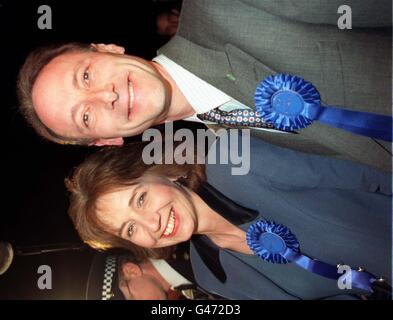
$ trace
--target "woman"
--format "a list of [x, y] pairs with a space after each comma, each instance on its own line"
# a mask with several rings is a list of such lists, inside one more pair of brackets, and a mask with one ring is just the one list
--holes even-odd
[[[164, 257], [173, 245], [191, 239], [190, 255], [196, 282], [205, 289], [227, 298], [240, 299], [348, 299], [370, 294], [370, 290], [360, 290], [355, 278], [354, 286], [346, 280], [333, 280], [325, 275], [317, 261], [322, 261], [335, 268], [337, 264], [349, 265], [356, 277], [366, 275], [355, 270], [361, 266], [378, 276], [389, 277], [391, 268], [391, 206], [391, 189], [389, 176], [364, 166], [345, 161], [297, 152], [270, 145], [258, 139], [251, 139], [250, 173], [243, 176], [231, 176], [231, 165], [213, 165], [145, 165], [141, 156], [144, 145], [138, 144], [103, 150], [91, 156], [78, 168], [67, 184], [71, 194], [70, 214], [82, 239], [95, 248], [124, 247], [130, 248], [142, 256]], [[312, 262], [306, 265], [289, 261], [263, 259], [253, 254], [257, 249], [247, 238], [246, 231], [257, 221], [270, 221], [290, 229], [297, 253], [305, 255], [299, 260], [311, 258]], [[280, 240], [268, 250], [279, 252]]]

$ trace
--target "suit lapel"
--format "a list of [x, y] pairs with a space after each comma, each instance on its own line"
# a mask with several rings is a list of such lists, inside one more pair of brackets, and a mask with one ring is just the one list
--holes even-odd
[[250, 107], [253, 107], [252, 102], [252, 95], [251, 99], [239, 88], [229, 61], [227, 53], [202, 47], [178, 35], [176, 35], [164, 46], [158, 51], [159, 54], [163, 54], [203, 80], [229, 95], [235, 99], [245, 103], [245, 101], [250, 102]]
[[254, 96], [258, 83], [268, 76], [276, 73], [273, 69], [267, 66], [232, 44], [225, 44], [225, 51], [230, 65], [231, 73], [233, 76], [233, 80], [241, 94], [242, 98], [242, 102], [246, 103], [251, 108], [255, 109]]
[[[224, 46], [224, 51], [209, 49], [198, 45], [180, 36], [176, 36], [158, 52], [164, 54], [186, 69], [212, 85], [252, 108], [254, 108], [254, 96], [256, 85], [267, 76], [283, 70], [275, 70], [264, 64], [239, 48], [229, 43]], [[357, 135], [316, 122], [299, 131], [299, 135], [279, 135], [269, 132], [252, 130], [253, 134], [272, 143], [306, 152], [329, 155], [335, 155], [339, 158], [350, 159], [366, 164], [372, 163], [384, 171], [391, 172], [391, 151], [387, 148], [382, 148], [378, 142], [365, 136]], [[320, 89], [324, 91], [324, 84], [320, 84]]]
[[190, 252], [192, 265], [195, 275], [196, 283], [205, 290], [228, 299], [289, 299], [289, 300], [298, 298], [288, 293], [262, 274], [258, 269], [247, 263], [231, 252], [226, 250], [223, 250], [214, 245], [207, 237], [199, 236], [192, 239]]
[[276, 73], [273, 69], [265, 65], [235, 46], [229, 43], [225, 45], [224, 51], [219, 51], [205, 48], [194, 43], [177, 35], [157, 52], [165, 55], [192, 73], [241, 102], [254, 109], [254, 95], [257, 84], [267, 76]]
[[181, 275], [188, 280], [193, 283], [195, 283], [194, 275], [192, 270], [189, 253], [189, 248], [190, 244], [189, 241], [182, 243], [176, 245], [175, 251], [171, 255], [166, 261], [169, 265]]

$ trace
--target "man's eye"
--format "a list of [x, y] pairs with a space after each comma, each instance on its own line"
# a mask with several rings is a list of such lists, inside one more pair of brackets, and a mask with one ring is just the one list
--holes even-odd
[[143, 204], [145, 200], [146, 194], [146, 192], [145, 192], [141, 194], [137, 200], [137, 205], [139, 209]]
[[87, 83], [89, 83], [89, 70], [88, 68], [84, 71], [83, 76], [83, 81]]
[[128, 237], [132, 237], [132, 236], [135, 231], [135, 227], [136, 229], [135, 223], [131, 223], [128, 228], [127, 233]]
[[86, 127], [88, 127], [89, 119], [89, 113], [87, 112], [86, 111], [83, 115], [83, 122]]

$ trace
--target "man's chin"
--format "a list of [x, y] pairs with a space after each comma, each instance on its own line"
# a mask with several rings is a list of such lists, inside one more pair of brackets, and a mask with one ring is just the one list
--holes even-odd
[[[147, 130], [151, 128], [153, 129], [153, 127], [159, 125], [159, 123], [155, 123], [152, 121], [151, 121], [144, 123], [145, 124], [138, 126], [136, 129], [135, 127], [131, 129], [131, 128], [128, 130], [124, 130], [126, 133], [125, 137], [130, 137], [139, 135], [143, 133]], [[161, 122], [164, 123], [165, 121]]]

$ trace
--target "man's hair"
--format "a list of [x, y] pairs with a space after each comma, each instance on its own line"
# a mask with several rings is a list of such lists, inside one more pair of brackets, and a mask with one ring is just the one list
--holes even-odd
[[[149, 143], [139, 142], [117, 147], [106, 147], [91, 155], [79, 166], [75, 169], [71, 177], [65, 180], [66, 185], [71, 194], [70, 199], [69, 214], [82, 240], [94, 248], [103, 250], [111, 248], [124, 248], [132, 251], [136, 259], [143, 260], [147, 258], [166, 258], [171, 253], [172, 248], [145, 249], [135, 245], [130, 242], [112, 234], [107, 226], [97, 218], [97, 200], [103, 195], [138, 183], [139, 179], [145, 174], [171, 178], [183, 177], [177, 181], [192, 190], [196, 190], [202, 182], [206, 180], [205, 166], [201, 164], [153, 164], [149, 165], [144, 163], [142, 155], [143, 148]], [[163, 147], [163, 154], [166, 148]]]
[[67, 44], [60, 44], [41, 47], [36, 49], [29, 54], [19, 72], [17, 83], [18, 98], [20, 105], [20, 111], [26, 120], [35, 130], [42, 137], [51, 141], [62, 144], [88, 144], [93, 141], [90, 139], [75, 139], [64, 137], [59, 135], [43, 124], [37, 115], [33, 105], [32, 94], [33, 87], [36, 81], [38, 76], [45, 66], [51, 62], [55, 58], [63, 54], [80, 51], [96, 51], [96, 49], [85, 43], [72, 42]]

